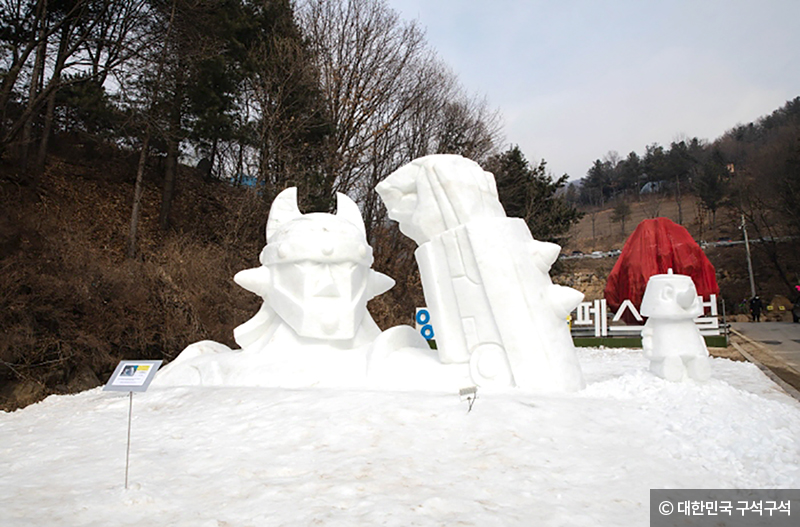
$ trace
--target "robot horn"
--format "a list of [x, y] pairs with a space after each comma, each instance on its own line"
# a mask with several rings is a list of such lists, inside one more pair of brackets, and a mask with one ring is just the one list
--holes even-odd
[[337, 192], [337, 217], [344, 219], [356, 226], [362, 234], [366, 235], [364, 222], [359, 209], [356, 203], [344, 194]]
[[297, 187], [289, 187], [281, 192], [275, 199], [271, 207], [266, 227], [266, 239], [268, 243], [275, 232], [284, 224], [302, 216], [302, 214], [297, 205]]

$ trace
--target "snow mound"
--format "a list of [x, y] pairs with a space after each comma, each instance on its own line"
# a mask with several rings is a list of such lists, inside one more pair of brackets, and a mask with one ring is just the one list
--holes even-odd
[[81, 526], [122, 525], [233, 526], [308, 525], [448, 525], [513, 526], [548, 525], [646, 525], [649, 520], [649, 488], [798, 488], [800, 484], [800, 406], [751, 364], [712, 359], [713, 381], [671, 383], [647, 373], [647, 360], [635, 350], [578, 349], [588, 388], [572, 394], [543, 396], [515, 390], [491, 393], [480, 390], [471, 412], [456, 393], [318, 388], [314, 389], [222, 387], [155, 387], [134, 397], [129, 490], [124, 489], [128, 395], [92, 390], [73, 396], [54, 396], [15, 413], [0, 413], [0, 523], [5, 527], [37, 525]]

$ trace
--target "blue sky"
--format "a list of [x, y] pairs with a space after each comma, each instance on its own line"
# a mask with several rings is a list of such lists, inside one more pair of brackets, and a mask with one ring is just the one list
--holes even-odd
[[643, 155], [646, 145], [655, 142], [665, 145], [684, 136], [712, 140], [737, 124], [751, 122], [800, 95], [800, 0], [589, 1], [455, 0], [388, 0], [389, 6], [426, 29], [427, 40], [470, 93], [484, 95], [503, 115], [506, 144], [518, 144], [531, 162], [544, 158], [554, 175], [568, 173], [573, 180], [583, 177], [594, 161], [614, 149], [624, 158], [631, 150]]

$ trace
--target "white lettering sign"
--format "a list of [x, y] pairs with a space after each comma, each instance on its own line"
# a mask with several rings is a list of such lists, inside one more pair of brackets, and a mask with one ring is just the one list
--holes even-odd
[[[621, 320], [623, 315], [627, 310], [641, 324], [627, 325], [608, 325], [607, 303], [604, 298], [590, 302], [583, 302], [576, 308], [573, 326], [594, 326], [594, 337], [604, 337], [610, 334], [623, 335], [640, 335], [644, 320], [636, 306], [628, 299], [624, 300], [611, 320], [612, 324]], [[707, 336], [720, 335], [716, 295], [710, 295], [709, 300], [705, 302], [701, 297], [700, 299], [705, 311], [710, 311], [710, 316], [698, 317], [695, 322], [702, 335]]]

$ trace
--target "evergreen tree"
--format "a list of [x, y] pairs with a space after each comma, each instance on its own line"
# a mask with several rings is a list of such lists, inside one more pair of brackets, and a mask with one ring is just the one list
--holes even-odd
[[653, 144], [646, 146], [645, 153], [642, 160], [643, 168], [647, 176], [647, 182], [662, 182], [669, 179], [669, 171], [667, 157], [663, 147], [654, 142]]
[[[779, 180], [779, 185], [782, 209], [791, 232], [796, 235], [800, 234], [800, 135], [795, 140], [795, 145], [792, 153], [789, 155], [785, 165], [785, 170]], [[800, 98], [792, 101], [798, 103], [794, 108], [800, 108]]]
[[612, 192], [612, 170], [609, 163], [597, 159], [589, 170], [586, 177], [582, 181], [581, 193], [582, 197], [581, 201], [586, 204], [597, 206], [603, 205], [611, 196]]
[[639, 179], [643, 171], [641, 159], [635, 152], [630, 152], [627, 158], [621, 161], [618, 165], [616, 170], [617, 176], [617, 187], [624, 193], [632, 193], [638, 195], [639, 190]]
[[500, 200], [508, 216], [521, 218], [526, 221], [535, 239], [563, 244], [572, 225], [578, 222], [583, 215], [557, 192], [566, 185], [568, 176], [564, 175], [554, 181], [547, 172], [544, 159], [537, 165], [531, 166], [518, 146], [513, 146], [508, 150], [489, 158], [483, 167], [494, 174]]
[[715, 150], [711, 157], [702, 167], [697, 173], [695, 180], [695, 190], [704, 208], [712, 213], [712, 227], [716, 226], [716, 213], [726, 195], [726, 191], [728, 178], [728, 173], [719, 150]]

